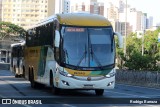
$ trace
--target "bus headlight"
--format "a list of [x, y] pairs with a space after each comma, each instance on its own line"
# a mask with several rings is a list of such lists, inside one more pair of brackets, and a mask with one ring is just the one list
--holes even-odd
[[111, 78], [111, 77], [115, 76], [115, 72], [111, 72], [106, 75], [107, 78]]
[[63, 71], [59, 70], [59, 73], [64, 76], [68, 77], [72, 77], [73, 75]]
[[70, 74], [67, 74], [68, 77], [72, 77], [74, 75]]

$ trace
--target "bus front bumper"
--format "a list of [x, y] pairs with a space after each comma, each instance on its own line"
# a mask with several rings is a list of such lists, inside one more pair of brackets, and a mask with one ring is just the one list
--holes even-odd
[[84, 78], [83, 80], [72, 78], [74, 77], [68, 77], [61, 75], [60, 74], [60, 78], [55, 78], [56, 81], [55, 82], [56, 87], [64, 89], [113, 89], [115, 85], [115, 76], [109, 78], [105, 78], [97, 80], [93, 80], [91, 79], [95, 77], [91, 77], [90, 76], [91, 80], [87, 80], [88, 77], [86, 77], [86, 81]]

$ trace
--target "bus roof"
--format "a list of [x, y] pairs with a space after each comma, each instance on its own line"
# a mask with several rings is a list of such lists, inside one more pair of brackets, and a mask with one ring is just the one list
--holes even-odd
[[87, 13], [68, 13], [66, 14], [57, 14], [57, 17], [60, 23], [60, 24], [69, 25], [84, 26], [111, 26], [111, 23], [104, 17], [100, 15], [93, 14]]
[[40, 22], [28, 29], [28, 30], [39, 26], [44, 25], [48, 23], [53, 22], [54, 19], [58, 19], [59, 23], [65, 25], [81, 26], [111, 26], [111, 23], [104, 17], [100, 15], [87, 13], [67, 13], [63, 14], [59, 14], [53, 15], [47, 18], [46, 18]]

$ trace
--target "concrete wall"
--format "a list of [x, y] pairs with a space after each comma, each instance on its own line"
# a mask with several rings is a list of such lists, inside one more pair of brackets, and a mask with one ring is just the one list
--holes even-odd
[[116, 82], [119, 83], [132, 84], [136, 85], [149, 86], [153, 87], [151, 86], [156, 86], [160, 87], [160, 72], [156, 71], [158, 72], [154, 71], [139, 71], [123, 70], [117, 70], [116, 75]]

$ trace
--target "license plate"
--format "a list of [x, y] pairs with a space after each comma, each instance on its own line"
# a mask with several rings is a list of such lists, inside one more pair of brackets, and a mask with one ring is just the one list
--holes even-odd
[[85, 84], [83, 88], [89, 88], [87, 89], [93, 88], [93, 85], [87, 84], [86, 85]]

